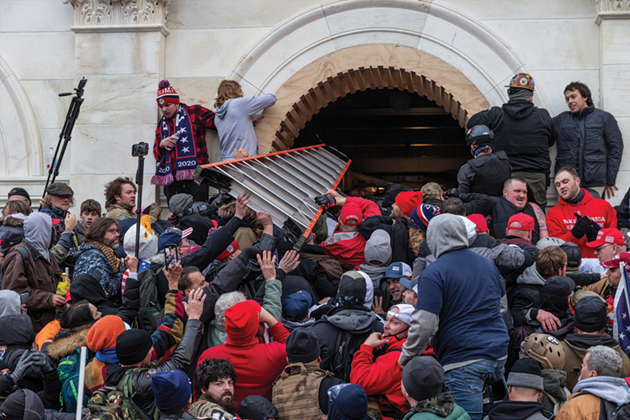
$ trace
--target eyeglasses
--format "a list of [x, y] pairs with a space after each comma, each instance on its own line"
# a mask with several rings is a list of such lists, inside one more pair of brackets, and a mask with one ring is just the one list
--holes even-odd
[[595, 248], [594, 252], [597, 253], [601, 252], [602, 249], [609, 246], [613, 246], [613, 244], [606, 244], [599, 246]]
[[111, 228], [113, 229], [108, 229], [107, 232], [112, 234], [117, 233], [118, 233], [118, 229], [116, 228]]

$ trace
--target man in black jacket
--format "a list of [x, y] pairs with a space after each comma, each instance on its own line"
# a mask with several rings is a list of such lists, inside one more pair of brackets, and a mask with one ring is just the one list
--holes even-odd
[[597, 192], [596, 198], [614, 197], [614, 190], [618, 189], [615, 184], [623, 152], [623, 139], [616, 120], [612, 114], [594, 107], [590, 90], [586, 85], [580, 82], [573, 82], [565, 87], [564, 94], [569, 110], [562, 113], [553, 118], [553, 123], [558, 135], [558, 149], [556, 163], [556, 172], [563, 167], [570, 166], [577, 170], [582, 186], [592, 193]]
[[524, 73], [518, 73], [511, 80], [508, 86], [509, 101], [501, 107], [493, 107], [472, 116], [466, 125], [470, 128], [479, 125], [486, 125], [495, 133], [495, 151], [503, 150], [507, 153], [512, 169], [512, 176], [517, 176], [526, 180], [529, 193], [529, 200], [538, 204], [541, 208], [545, 208], [547, 203], [546, 196], [551, 163], [548, 149], [555, 143], [556, 136], [554, 126], [547, 110], [534, 106], [533, 99], [535, 84], [531, 76]]

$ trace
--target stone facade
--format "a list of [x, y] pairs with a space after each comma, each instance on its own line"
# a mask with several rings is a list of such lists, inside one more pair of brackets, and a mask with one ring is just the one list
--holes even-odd
[[[140, 141], [153, 142], [158, 113], [154, 97], [158, 81], [167, 77], [186, 103], [211, 107], [219, 81], [231, 77], [242, 82], [246, 96], [269, 92], [278, 95], [278, 104], [266, 111], [266, 116], [256, 129], [262, 152], [268, 151], [288, 110], [308, 89], [338, 73], [363, 66], [393, 66], [424, 75], [446, 89], [471, 114], [490, 105], [499, 105], [507, 99], [505, 84], [516, 71], [527, 71], [535, 77], [537, 88], [534, 102], [554, 115], [566, 110], [562, 90], [567, 83], [579, 79], [590, 86], [596, 106], [614, 113], [626, 139], [630, 138], [630, 49], [626, 48], [630, 33], [630, 2], [626, 0], [527, 0], [519, 2], [492, 0], [334, 0], [321, 3], [314, 0], [107, 0], [0, 0], [0, 204], [11, 187], [24, 186], [35, 198], [41, 194], [46, 179], [45, 164], [47, 150], [56, 146], [70, 99], [56, 94], [71, 91], [82, 77], [86, 77], [85, 100], [57, 179], [71, 183], [79, 202], [92, 197], [104, 203], [103, 184], [120, 175], [134, 177], [136, 161], [131, 155], [131, 145]], [[616, 204], [630, 185], [630, 150], [627, 146], [617, 182], [621, 194], [610, 202]], [[157, 190], [148, 183], [155, 163], [150, 155], [146, 165], [143, 204], [155, 200]], [[216, 135], [207, 135], [211, 156], [217, 157]]]

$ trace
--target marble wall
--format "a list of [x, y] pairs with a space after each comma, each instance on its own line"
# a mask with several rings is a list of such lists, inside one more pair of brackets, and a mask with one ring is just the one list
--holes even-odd
[[[211, 107], [218, 83], [226, 77], [241, 80], [246, 94], [279, 93], [283, 99], [257, 127], [262, 150], [271, 146], [272, 136], [291, 103], [290, 93], [311, 87], [295, 85], [308, 72], [308, 80], [324, 80], [336, 67], [324, 64], [332, 57], [347, 57], [354, 64], [364, 57], [365, 66], [407, 62], [408, 50], [418, 52], [414, 71], [424, 68], [435, 79], [449, 75], [453, 84], [483, 95], [483, 104], [500, 105], [507, 97], [503, 86], [515, 71], [531, 72], [537, 83], [536, 103], [555, 115], [566, 110], [562, 90], [569, 81], [580, 80], [590, 85], [596, 105], [615, 114], [626, 138], [630, 138], [630, 57], [626, 41], [630, 33], [627, 11], [607, 7], [615, 1], [570, 0], [505, 2], [498, 0], [335, 0], [322, 3], [314, 0], [152, 0], [99, 2], [95, 0], [0, 0], [0, 204], [12, 186], [26, 186], [34, 197], [41, 194], [45, 180], [45, 158], [49, 147], [56, 145], [70, 99], [56, 94], [71, 90], [84, 75], [88, 79], [82, 111], [60, 170], [60, 180], [67, 181], [75, 189], [78, 202], [91, 197], [103, 202], [103, 184], [119, 175], [134, 177], [136, 162], [130, 155], [131, 144], [141, 141], [153, 143], [155, 125], [159, 117], [154, 98], [158, 81], [167, 77], [186, 103]], [[158, 191], [148, 183], [155, 162], [150, 155], [146, 167], [144, 203], [155, 200]], [[630, 161], [627, 147], [618, 181], [623, 194], [630, 185]], [[376, 44], [373, 51], [387, 51], [391, 59], [384, 60], [383, 54], [350, 54]], [[218, 154], [216, 134], [206, 135], [212, 157]]]

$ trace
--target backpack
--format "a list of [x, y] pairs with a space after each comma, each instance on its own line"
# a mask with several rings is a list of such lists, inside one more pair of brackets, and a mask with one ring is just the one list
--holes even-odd
[[[88, 404], [89, 414], [84, 418], [88, 420], [152, 420], [133, 402], [133, 373], [139, 370], [146, 370], [146, 368], [134, 368], [127, 371], [118, 385], [118, 387], [106, 386], [94, 392]], [[158, 419], [158, 410], [155, 410], [154, 420]]]
[[342, 379], [346, 383], [350, 383], [350, 372], [354, 354], [359, 348], [369, 334], [363, 334], [357, 335], [341, 329], [337, 337], [334, 356], [331, 362], [331, 371], [335, 377]]
[[160, 302], [158, 290], [158, 278], [159, 270], [148, 269], [138, 273], [138, 279], [140, 283], [139, 292], [140, 307], [136, 319], [138, 324], [138, 328], [143, 329], [152, 335], [159, 327], [159, 321], [161, 312], [164, 308], [163, 303]]
[[601, 397], [600, 409], [600, 413], [599, 420], [615, 420], [630, 419], [630, 403], [618, 407], [615, 403], [606, 400]]
[[[61, 389], [62, 395], [62, 404], [65, 412], [73, 413], [76, 412], [78, 392], [78, 387], [80, 372], [80, 350], [75, 348], [75, 351], [71, 355], [61, 359], [57, 369], [59, 379], [62, 385]], [[88, 399], [84, 393], [82, 406], [86, 406]], [[86, 354], [86, 363], [88, 359]]]

